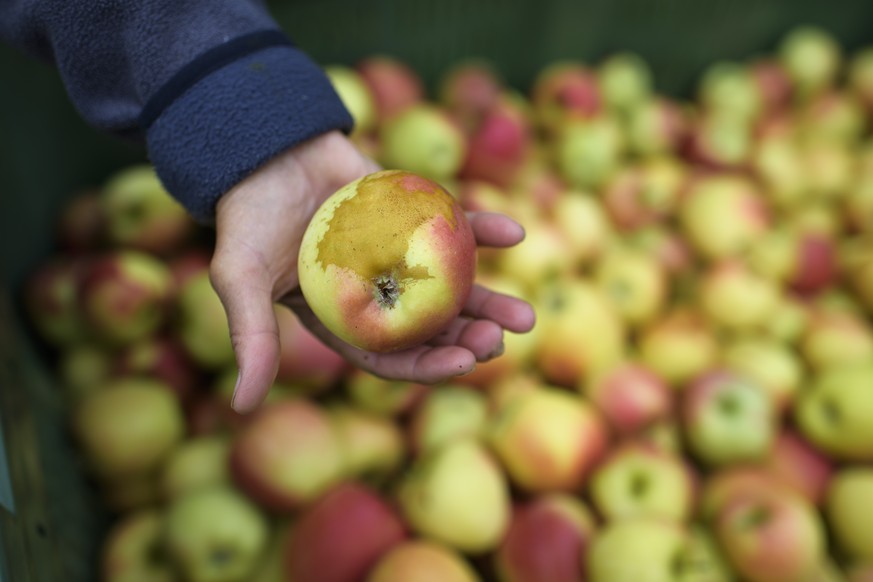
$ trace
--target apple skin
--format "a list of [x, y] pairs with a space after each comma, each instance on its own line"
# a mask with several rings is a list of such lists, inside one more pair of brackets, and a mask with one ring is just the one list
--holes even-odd
[[153, 255], [133, 250], [108, 251], [90, 261], [87, 270], [83, 273], [79, 289], [79, 304], [87, 324], [96, 337], [112, 345], [124, 345], [132, 343], [154, 333], [168, 321], [173, 297], [173, 284], [171, 274], [166, 264]]
[[591, 118], [599, 114], [603, 108], [602, 98], [595, 73], [584, 65], [574, 61], [559, 61], [551, 64], [542, 69], [534, 80], [531, 90], [531, 102], [538, 125], [548, 133], [555, 133], [569, 116], [587, 118]]
[[742, 261], [737, 259], [726, 259], [711, 265], [709, 269], [700, 274], [698, 289], [701, 310], [719, 328], [736, 332], [746, 332], [760, 327], [770, 316], [782, 290], [777, 284], [763, 276], [756, 273]]
[[344, 405], [337, 404], [330, 407], [328, 412], [339, 437], [344, 459], [344, 473], [348, 478], [371, 482], [380, 483], [395, 475], [405, 460], [409, 446], [399, 425], [390, 418]]
[[87, 342], [83, 342], [67, 347], [58, 355], [57, 371], [63, 385], [64, 399], [68, 406], [75, 406], [86, 396], [100, 389], [113, 375], [115, 353], [104, 346]]
[[632, 435], [659, 421], [671, 416], [673, 408], [673, 393], [665, 381], [647, 367], [633, 360], [629, 360], [613, 367], [608, 368], [591, 380], [580, 385], [582, 392], [600, 412], [609, 424], [613, 431], [620, 435]]
[[792, 412], [799, 431], [811, 444], [834, 460], [843, 461], [873, 461], [873, 402], [869, 397], [869, 388], [873, 382], [873, 367], [868, 363], [831, 368], [813, 377], [811, 385], [800, 394], [796, 400]]
[[80, 308], [80, 291], [82, 280], [89, 268], [90, 258], [79, 258], [64, 254], [58, 254], [37, 265], [28, 275], [22, 290], [22, 302], [30, 322], [40, 339], [55, 348], [66, 348], [80, 344], [92, 334]]
[[405, 520], [417, 535], [440, 542], [467, 555], [481, 555], [493, 551], [503, 538], [509, 525], [511, 510], [509, 485], [499, 463], [483, 443], [474, 438], [458, 438], [419, 457], [400, 479], [395, 492], [395, 497]]
[[695, 378], [682, 392], [681, 415], [685, 436], [692, 453], [705, 464], [715, 466], [763, 459], [770, 451], [776, 435], [777, 423], [772, 403], [766, 391], [754, 381], [724, 369], [715, 369]]
[[231, 474], [235, 484], [264, 507], [274, 512], [285, 513], [295, 510], [318, 497], [343, 478], [344, 460], [340, 438], [326, 411], [315, 404], [302, 399], [293, 399], [263, 405], [234, 436], [230, 459]]
[[577, 189], [598, 189], [607, 184], [613, 175], [621, 166], [623, 152], [626, 146], [620, 125], [616, 120], [606, 116], [599, 116], [592, 119], [571, 118], [563, 123], [553, 145], [555, 162], [561, 176], [570, 187]]
[[201, 371], [177, 339], [171, 335], [154, 334], [125, 347], [118, 353], [113, 366], [113, 376], [145, 376], [163, 381], [173, 389], [184, 408], [192, 401], [202, 378]]
[[848, 310], [830, 309], [820, 304], [811, 308], [809, 321], [798, 346], [800, 352], [808, 366], [815, 371], [866, 363], [873, 361], [873, 333], [867, 319], [861, 314]]
[[408, 426], [408, 440], [415, 454], [422, 454], [435, 449], [456, 438], [479, 437], [484, 435], [489, 413], [487, 399], [482, 393], [459, 385], [441, 385], [433, 387], [416, 408], [411, 416]]
[[505, 188], [513, 184], [526, 159], [530, 154], [533, 136], [531, 128], [522, 111], [509, 99], [501, 99], [491, 108], [485, 112], [477, 125], [469, 136], [467, 153], [464, 163], [459, 171], [459, 178], [470, 180], [483, 180]]
[[572, 495], [554, 493], [539, 496], [519, 504], [514, 508], [509, 529], [492, 559], [498, 582], [582, 582], [587, 549], [597, 527], [595, 518], [583, 501]]
[[608, 434], [606, 424], [593, 406], [579, 395], [552, 386], [542, 386], [537, 389], [524, 392], [509, 400], [495, 415], [488, 430], [488, 439], [493, 450], [505, 468], [512, 482], [525, 492], [570, 492], [578, 490], [585, 482], [593, 468], [608, 446]]
[[113, 174], [102, 187], [100, 199], [105, 222], [108, 241], [114, 248], [135, 249], [159, 255], [167, 255], [183, 246], [194, 233], [196, 225], [182, 205], [165, 190], [151, 165], [142, 164], [129, 166]]
[[873, 507], [873, 468], [861, 465], [855, 466], [850, 465], [840, 469], [834, 476], [827, 490], [823, 506], [825, 517], [839, 545], [852, 561], [873, 562], [873, 517], [870, 512]]
[[357, 70], [345, 65], [332, 64], [325, 67], [324, 71], [340, 99], [354, 120], [354, 128], [352, 132], [353, 140], [362, 135], [367, 134], [376, 128], [378, 121], [378, 111], [376, 102], [369, 86]]
[[101, 479], [117, 479], [143, 476], [157, 469], [185, 435], [185, 421], [179, 401], [168, 386], [159, 381], [146, 378], [130, 378], [111, 381], [82, 400], [73, 411], [71, 421], [72, 430], [90, 467]]
[[236, 489], [226, 485], [219, 485], [191, 491], [172, 501], [166, 509], [164, 544], [168, 555], [184, 578], [192, 582], [244, 582], [253, 573], [267, 547], [269, 535], [269, 527], [266, 515], [248, 498]]
[[695, 476], [690, 466], [680, 456], [667, 454], [654, 448], [637, 443], [630, 442], [612, 448], [591, 474], [588, 487], [594, 509], [607, 521], [641, 517], [650, 517], [679, 522], [684, 522], [691, 516], [696, 499]]
[[401, 112], [411, 106], [421, 102], [424, 98], [425, 92], [422, 81], [418, 74], [404, 62], [388, 55], [381, 54], [366, 57], [356, 64], [355, 69], [369, 88], [375, 105], [380, 123]]
[[766, 389], [777, 413], [781, 416], [789, 409], [793, 400], [802, 388], [805, 365], [797, 351], [789, 343], [757, 334], [741, 334], [724, 348], [722, 356], [722, 365], [731, 371], [750, 378]]
[[716, 469], [705, 475], [701, 483], [699, 499], [696, 508], [696, 518], [704, 525], [711, 526], [724, 507], [735, 500], [744, 496], [753, 495], [760, 491], [770, 491], [791, 496], [795, 494], [787, 483], [773, 472], [758, 464], [741, 463]]
[[130, 582], [134, 581], [173, 582], [177, 579], [172, 566], [166, 558], [159, 555], [163, 541], [164, 515], [163, 510], [151, 507], [128, 513], [112, 524], [102, 543], [100, 551], [100, 571], [105, 582]]
[[690, 127], [689, 117], [678, 102], [657, 95], [637, 104], [627, 112], [623, 128], [628, 148], [631, 152], [645, 156], [677, 152], [681, 144], [686, 140]]
[[165, 501], [172, 501], [196, 489], [231, 483], [229, 463], [231, 440], [226, 434], [190, 437], [177, 446], [168, 456], [159, 470], [158, 482], [161, 498]]
[[777, 437], [769, 454], [761, 466], [814, 505], [820, 506], [828, 489], [836, 469], [835, 463], [820, 451], [814, 447], [793, 428], [783, 427]]
[[714, 366], [719, 359], [720, 351], [714, 327], [698, 309], [680, 304], [670, 309], [641, 330], [638, 338], [640, 361], [675, 389], [681, 390], [687, 382]]
[[279, 365], [276, 378], [276, 382], [292, 385], [298, 390], [307, 394], [323, 393], [335, 387], [346, 373], [349, 367], [348, 362], [336, 352], [328, 347], [309, 330], [290, 309], [276, 304], [275, 310], [279, 330], [280, 346]]
[[176, 300], [176, 318], [172, 325], [173, 332], [190, 356], [203, 370], [210, 371], [221, 370], [233, 365], [235, 361], [229, 326], [225, 309], [217, 293], [211, 284], [208, 270], [204, 268], [195, 274], [190, 275], [180, 288]]
[[406, 171], [381, 171], [352, 182], [333, 194], [316, 212], [303, 237], [298, 263], [301, 290], [316, 316], [337, 336], [362, 349], [381, 352], [396, 351], [418, 345], [439, 333], [457, 317], [471, 293], [476, 269], [476, 243], [471, 226], [458, 202], [437, 183]]
[[383, 554], [369, 572], [364, 582], [480, 582], [480, 578], [467, 560], [458, 552], [442, 544], [427, 540], [421, 539], [402, 542]]
[[777, 50], [778, 61], [785, 69], [793, 85], [795, 98], [806, 99], [833, 85], [841, 66], [842, 52], [838, 42], [826, 31], [822, 28], [810, 25], [802, 25], [794, 28], [781, 40]]
[[714, 524], [714, 532], [727, 561], [743, 579], [752, 582], [790, 582], [808, 579], [819, 567], [825, 556], [826, 546], [824, 526], [816, 508], [803, 498], [766, 489], [745, 492], [726, 504], [719, 513]]
[[678, 560], [688, 543], [688, 532], [684, 526], [673, 521], [650, 518], [631, 518], [609, 522], [600, 528], [590, 544], [588, 552], [586, 580], [592, 582], [671, 582], [676, 580], [680, 564]]
[[422, 384], [384, 379], [357, 368], [352, 368], [345, 376], [343, 380], [344, 393], [350, 403], [361, 410], [384, 416], [406, 416], [421, 400], [430, 388]]
[[632, 247], [616, 245], [601, 256], [595, 268], [594, 277], [596, 283], [628, 327], [638, 328], [653, 320], [665, 309], [670, 293], [670, 283], [666, 271], [657, 258]]
[[407, 530], [398, 513], [374, 490], [358, 482], [350, 481], [335, 485], [298, 514], [291, 528], [285, 547], [285, 569], [287, 582], [356, 582], [362, 580], [383, 555], [407, 539]]
[[630, 52], [615, 52], [599, 64], [596, 72], [598, 85], [605, 106], [620, 115], [651, 96], [653, 83], [651, 70], [648, 64], [640, 55]]
[[465, 159], [468, 147], [467, 138], [458, 123], [453, 119], [445, 108], [429, 103], [420, 103], [410, 107], [386, 121], [379, 129], [380, 148], [379, 157], [383, 167], [404, 170], [438, 182], [446, 182], [456, 177]]
[[606, 185], [602, 193], [602, 202], [616, 226], [624, 232], [632, 232], [641, 228], [660, 223], [674, 215], [682, 195], [687, 171], [682, 163], [677, 159], [667, 155], [655, 156], [635, 164], [629, 164], [617, 172]]
[[437, 102], [447, 109], [465, 131], [469, 132], [479, 124], [484, 116], [499, 102], [504, 89], [503, 84], [492, 64], [482, 59], [469, 59], [455, 63], [447, 70], [439, 81]]

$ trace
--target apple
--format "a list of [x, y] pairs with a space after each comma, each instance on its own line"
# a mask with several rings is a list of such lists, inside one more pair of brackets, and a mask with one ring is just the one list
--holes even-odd
[[488, 441], [514, 485], [526, 492], [573, 492], [583, 485], [608, 445], [607, 427], [597, 410], [586, 400], [574, 393], [550, 386], [543, 386], [538, 389], [522, 392], [497, 411], [488, 428]]
[[596, 262], [615, 239], [615, 229], [611, 219], [598, 199], [592, 194], [574, 190], [565, 190], [552, 205], [551, 220], [569, 248], [564, 251], [575, 256], [577, 265], [589, 265]]
[[151, 507], [125, 514], [111, 525], [101, 544], [100, 553], [100, 565], [101, 579], [107, 582], [123, 582], [139, 580], [155, 582], [172, 582], [177, 579], [166, 556], [162, 555], [164, 516], [163, 510]]
[[80, 308], [80, 289], [82, 278], [89, 268], [90, 259], [58, 254], [47, 259], [36, 266], [27, 276], [22, 289], [22, 302], [29, 321], [37, 333], [38, 337], [55, 348], [64, 348], [81, 343], [91, 334]]
[[416, 71], [400, 59], [386, 54], [374, 54], [364, 58], [357, 63], [355, 67], [357, 72], [368, 87], [376, 108], [379, 123], [383, 122], [413, 105], [420, 103], [424, 99], [425, 91], [422, 80]]
[[379, 558], [366, 577], [364, 582], [480, 582], [480, 577], [468, 561], [458, 552], [442, 544], [423, 539], [405, 541], [393, 547]]
[[106, 225], [106, 218], [103, 212], [100, 189], [93, 188], [74, 193], [69, 199], [64, 201], [55, 225], [55, 240], [59, 251], [73, 255], [82, 255], [95, 252], [105, 243]]
[[802, 356], [811, 368], [818, 370], [873, 361], [873, 333], [866, 318], [862, 315], [850, 311], [819, 308], [812, 309], [809, 321], [798, 347]]
[[806, 99], [832, 86], [835, 82], [841, 66], [842, 52], [839, 44], [828, 31], [820, 27], [809, 25], [802, 25], [794, 28], [782, 39], [777, 50], [778, 59], [788, 74], [794, 87], [795, 95], [802, 99]]
[[482, 442], [472, 438], [453, 440], [417, 458], [411, 467], [400, 477], [395, 494], [404, 519], [418, 536], [444, 544], [465, 554], [480, 555], [494, 550], [503, 538], [508, 527], [511, 512], [509, 486], [499, 464]]
[[844, 212], [848, 224], [846, 229], [852, 233], [868, 233], [873, 231], [867, 218], [873, 213], [873, 175], [857, 177], [855, 182], [851, 185], [843, 200]]
[[412, 450], [417, 454], [425, 454], [429, 451], [434, 450], [457, 438], [479, 437], [484, 435], [488, 419], [488, 403], [486, 397], [480, 392], [458, 385], [443, 385], [433, 387], [424, 397], [411, 416], [409, 424], [409, 440]]
[[770, 317], [761, 330], [764, 336], [773, 340], [784, 342], [787, 346], [795, 347], [805, 333], [811, 317], [811, 309], [808, 303], [802, 300], [793, 294], [785, 293], [778, 298]]
[[742, 578], [751, 582], [784, 582], [811, 579], [811, 574], [818, 570], [826, 554], [826, 544], [824, 526], [815, 507], [803, 498], [765, 489], [740, 495], [726, 504], [717, 517], [714, 527], [714, 532], [727, 561]]
[[689, 537], [679, 557], [679, 561], [677, 582], [734, 582], [736, 578], [735, 573], [726, 562], [718, 543], [710, 529], [699, 524], [692, 524], [689, 528]]
[[667, 155], [651, 156], [639, 162], [630, 164], [620, 169], [605, 186], [602, 195], [603, 204], [613, 221], [619, 229], [631, 232], [644, 227], [660, 223], [674, 215], [681, 199], [687, 171], [681, 161]]
[[751, 180], [736, 174], [722, 173], [698, 178], [692, 182], [679, 209], [680, 226], [693, 248], [705, 259], [723, 259], [743, 252], [758, 240], [770, 228], [771, 220], [759, 189]]
[[573, 388], [586, 378], [622, 360], [626, 347], [627, 327], [605, 293], [590, 279], [579, 277], [571, 277], [563, 280], [558, 279], [541, 286], [534, 301], [538, 316], [540, 340], [534, 356], [534, 365], [547, 381], [553, 384]]
[[670, 309], [640, 331], [638, 339], [640, 362], [646, 366], [674, 388], [681, 389], [684, 384], [705, 371], [715, 364], [720, 356], [719, 344], [713, 327], [698, 309], [680, 304]]
[[554, 150], [555, 162], [561, 176], [570, 187], [578, 189], [600, 188], [605, 185], [613, 174], [619, 169], [625, 145], [621, 128], [617, 121], [611, 117], [605, 115], [590, 119], [570, 118], [561, 125], [559, 133], [554, 142]]
[[635, 360], [628, 360], [604, 370], [589, 381], [580, 385], [582, 393], [595, 407], [609, 424], [612, 430], [620, 435], [629, 435], [637, 433], [658, 422], [672, 416], [673, 394], [666, 382], [651, 370]]
[[[800, 151], [805, 170], [807, 186], [811, 200], [824, 202], [826, 205], [829, 200], [842, 200], [853, 184], [855, 158], [849, 145], [832, 140], [807, 140], [800, 143]], [[825, 211], [825, 216], [832, 216]]]
[[553, 493], [539, 496], [519, 504], [514, 508], [509, 528], [499, 547], [493, 554], [494, 569], [499, 582], [581, 582], [583, 578], [587, 549], [596, 530], [596, 521], [588, 507], [577, 497], [567, 494]]
[[335, 404], [327, 409], [339, 438], [344, 460], [344, 473], [351, 478], [379, 482], [394, 475], [405, 459], [409, 446], [399, 425], [390, 418], [365, 411], [343, 404]]
[[117, 248], [129, 248], [165, 256], [179, 248], [191, 238], [195, 229], [195, 223], [182, 205], [165, 190], [152, 165], [138, 164], [123, 168], [112, 175], [102, 187], [100, 197], [101, 207], [105, 222], [106, 235], [110, 245]]
[[242, 582], [248, 580], [261, 559], [267, 547], [269, 534], [267, 518], [254, 503], [236, 489], [225, 485], [219, 485], [190, 491], [172, 501], [166, 509], [164, 543], [168, 556], [184, 577], [192, 582]]
[[753, 127], [751, 122], [738, 118], [737, 114], [716, 110], [698, 112], [690, 126], [689, 135], [684, 151], [685, 156], [691, 161], [708, 170], [722, 171], [737, 170], [748, 163], [753, 147]]
[[525, 239], [513, 247], [501, 249], [495, 260], [497, 272], [521, 284], [527, 293], [532, 294], [547, 281], [573, 273], [575, 258], [573, 252], [568, 252], [568, 242], [561, 231], [543, 217], [525, 222]]
[[188, 406], [200, 383], [201, 377], [200, 370], [177, 339], [171, 335], [156, 334], [137, 341], [122, 348], [114, 362], [113, 373], [119, 376], [144, 376], [161, 380], [173, 389], [183, 406]]
[[466, 157], [459, 171], [459, 178], [470, 180], [483, 180], [505, 188], [510, 186], [516, 179], [530, 153], [533, 138], [532, 129], [525, 115], [513, 101], [504, 98], [499, 100], [490, 108], [483, 112], [481, 118], [470, 132]]
[[839, 470], [834, 476], [827, 490], [823, 508], [827, 522], [835, 536], [837, 543], [850, 559], [856, 561], [873, 561], [873, 505], [873, 468], [866, 466], [847, 466]]
[[862, 138], [866, 130], [867, 114], [861, 101], [853, 94], [846, 90], [828, 90], [814, 97], [802, 106], [798, 112], [800, 131], [804, 139], [811, 140], [836, 140], [844, 143], [855, 144]]
[[354, 121], [353, 136], [368, 134], [377, 127], [378, 119], [378, 111], [375, 99], [370, 87], [359, 72], [350, 66], [332, 64], [325, 67], [324, 71], [338, 95]]
[[174, 448], [160, 468], [158, 478], [158, 484], [163, 501], [172, 501], [196, 489], [230, 483], [229, 461], [231, 446], [231, 438], [223, 433], [214, 435], [196, 436], [187, 439]]
[[698, 102], [701, 108], [709, 112], [723, 114], [741, 124], [755, 121], [760, 114], [763, 106], [760, 92], [751, 69], [746, 65], [738, 62], [723, 60], [708, 65], [698, 83]]
[[463, 164], [468, 148], [467, 139], [461, 129], [444, 108], [428, 103], [419, 103], [408, 108], [387, 120], [379, 128], [379, 138], [381, 143], [380, 158], [382, 165], [388, 168], [408, 171], [441, 183], [456, 177]]
[[686, 275], [692, 275], [693, 255], [690, 246], [683, 236], [671, 228], [661, 225], [649, 225], [638, 229], [625, 235], [625, 240], [628, 246], [638, 249], [653, 256], [660, 263], [667, 274], [676, 277], [674, 287], [679, 287], [682, 280], [687, 279]]
[[742, 261], [735, 259], [724, 259], [710, 265], [700, 276], [698, 290], [701, 311], [718, 327], [729, 331], [742, 332], [759, 328], [769, 318], [781, 292], [781, 288], [771, 280], [755, 272]]
[[592, 118], [602, 111], [603, 106], [595, 72], [579, 62], [570, 60], [563, 60], [551, 63], [539, 71], [533, 82], [531, 90], [531, 103], [539, 126], [549, 135], [559, 130], [568, 117]]
[[645, 428], [637, 434], [633, 435], [636, 442], [666, 454], [684, 454], [686, 449], [682, 437], [682, 433], [680, 422], [673, 415], [663, 420], [658, 421]]
[[797, 206], [810, 197], [802, 153], [795, 135], [786, 136], [779, 134], [759, 136], [752, 145], [749, 164], [757, 177], [762, 181], [765, 187], [763, 192], [769, 202], [777, 209], [787, 210]]
[[106, 385], [85, 397], [72, 412], [71, 425], [73, 433], [90, 468], [102, 479], [116, 479], [142, 476], [157, 470], [185, 434], [185, 421], [179, 401], [168, 386], [161, 381], [145, 378], [129, 378], [109, 381]]
[[594, 269], [595, 282], [629, 328], [638, 328], [652, 321], [664, 310], [669, 298], [670, 284], [665, 269], [656, 257], [629, 246], [615, 245], [600, 257]]
[[74, 406], [88, 395], [103, 387], [113, 373], [113, 352], [101, 345], [88, 342], [82, 342], [69, 346], [58, 355], [57, 371], [62, 383], [65, 400], [70, 406]]
[[772, 403], [765, 389], [750, 379], [729, 371], [716, 369], [707, 372], [691, 381], [682, 393], [681, 416], [686, 439], [693, 455], [707, 465], [716, 466], [747, 461], [756, 461], [765, 458], [773, 446], [777, 425]]
[[776, 438], [769, 454], [762, 462], [761, 466], [816, 506], [820, 505], [831, 482], [835, 469], [834, 462], [814, 447], [793, 428], [784, 427]]
[[607, 522], [593, 538], [588, 551], [586, 580], [593, 582], [671, 582], [678, 579], [682, 572], [682, 555], [689, 542], [689, 534], [684, 526], [674, 521], [651, 518], [631, 518]]
[[504, 86], [493, 64], [486, 60], [480, 59], [467, 59], [454, 63], [443, 75], [438, 84], [437, 101], [451, 113], [465, 130], [469, 131], [477, 126], [485, 115], [498, 103], [504, 91]]
[[746, 334], [736, 338], [725, 346], [722, 355], [723, 366], [731, 371], [749, 378], [766, 390], [776, 411], [780, 415], [789, 408], [792, 401], [802, 388], [806, 371], [806, 366], [797, 351], [784, 342], [757, 334]]
[[289, 582], [356, 582], [364, 579], [381, 557], [407, 539], [406, 527], [395, 509], [373, 489], [353, 480], [332, 487], [299, 514], [291, 527], [285, 548], [285, 579]]
[[383, 379], [358, 368], [352, 368], [344, 377], [344, 392], [350, 403], [362, 410], [385, 416], [402, 416], [408, 413], [421, 399], [429, 388], [423, 384]]
[[810, 386], [797, 396], [793, 409], [793, 415], [801, 435], [817, 448], [834, 460], [855, 461], [873, 461], [873, 402], [869, 397], [869, 388], [873, 379], [873, 367], [868, 363], [862, 364], [837, 366], [818, 373], [812, 379]]
[[619, 113], [625, 112], [642, 101], [650, 97], [653, 91], [652, 72], [646, 62], [640, 55], [630, 52], [618, 52], [610, 55], [599, 64], [596, 73], [599, 90], [604, 104], [609, 110]]
[[697, 505], [697, 519], [706, 527], [711, 527], [724, 508], [736, 500], [746, 497], [758, 495], [762, 492], [771, 492], [777, 495], [797, 496], [788, 483], [784, 481], [774, 472], [760, 464], [750, 463], [738, 463], [715, 469], [704, 476]]
[[342, 443], [328, 413], [317, 404], [301, 399], [293, 399], [264, 404], [234, 435], [230, 456], [230, 470], [234, 483], [264, 507], [272, 511], [286, 513], [296, 509], [318, 497], [343, 478], [344, 462]]
[[684, 141], [690, 128], [689, 115], [679, 103], [662, 96], [653, 96], [636, 104], [626, 113], [623, 128], [628, 149], [638, 155], [647, 156], [677, 152]]
[[327, 346], [305, 326], [291, 310], [281, 305], [276, 305], [274, 309], [279, 330], [280, 347], [279, 364], [276, 381], [285, 384], [290, 384], [304, 393], [313, 394], [325, 392], [336, 386], [348, 369], [348, 362], [336, 352]]
[[211, 371], [222, 369], [231, 366], [235, 363], [235, 359], [226, 312], [220, 298], [211, 283], [208, 270], [204, 269], [196, 274], [192, 274], [179, 290], [176, 305], [176, 319], [173, 324], [173, 331], [191, 358], [204, 370]]
[[789, 106], [793, 87], [791, 80], [786, 70], [777, 59], [771, 56], [755, 58], [749, 66], [753, 81], [758, 91], [763, 108], [765, 113], [783, 110]]
[[385, 352], [411, 348], [431, 338], [444, 329], [459, 315], [471, 292], [476, 271], [476, 243], [471, 226], [458, 202], [437, 183], [409, 172], [397, 170], [376, 172], [342, 187], [318, 209], [304, 234], [298, 261], [301, 290], [313, 312], [332, 332], [345, 341], [365, 350]]

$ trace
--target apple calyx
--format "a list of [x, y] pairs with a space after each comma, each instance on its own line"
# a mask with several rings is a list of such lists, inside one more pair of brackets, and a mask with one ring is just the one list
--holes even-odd
[[394, 308], [400, 296], [402, 289], [395, 276], [391, 273], [387, 273], [378, 276], [373, 279], [373, 283], [375, 288], [374, 297], [380, 307], [390, 309]]

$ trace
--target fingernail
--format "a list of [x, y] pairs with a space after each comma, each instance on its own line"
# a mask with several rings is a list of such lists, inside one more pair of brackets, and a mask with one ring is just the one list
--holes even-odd
[[238, 395], [238, 389], [241, 382], [242, 376], [242, 371], [239, 371], [237, 379], [233, 391], [231, 403], [231, 408], [236, 410], [236, 403]]
[[492, 359], [496, 358], [500, 356], [504, 353], [505, 349], [505, 344], [502, 340], [489, 355], [488, 359]]

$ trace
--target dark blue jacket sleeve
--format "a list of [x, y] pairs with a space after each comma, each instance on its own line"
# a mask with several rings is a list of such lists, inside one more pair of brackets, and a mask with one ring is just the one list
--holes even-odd
[[73, 103], [85, 120], [100, 130], [145, 141], [150, 160], [169, 191], [200, 221], [211, 222], [217, 198], [271, 157], [308, 139], [334, 129], [350, 130], [353, 122], [320, 67], [288, 39], [269, 14], [262, 2], [251, 0], [0, 0], [0, 39], [56, 66]]

